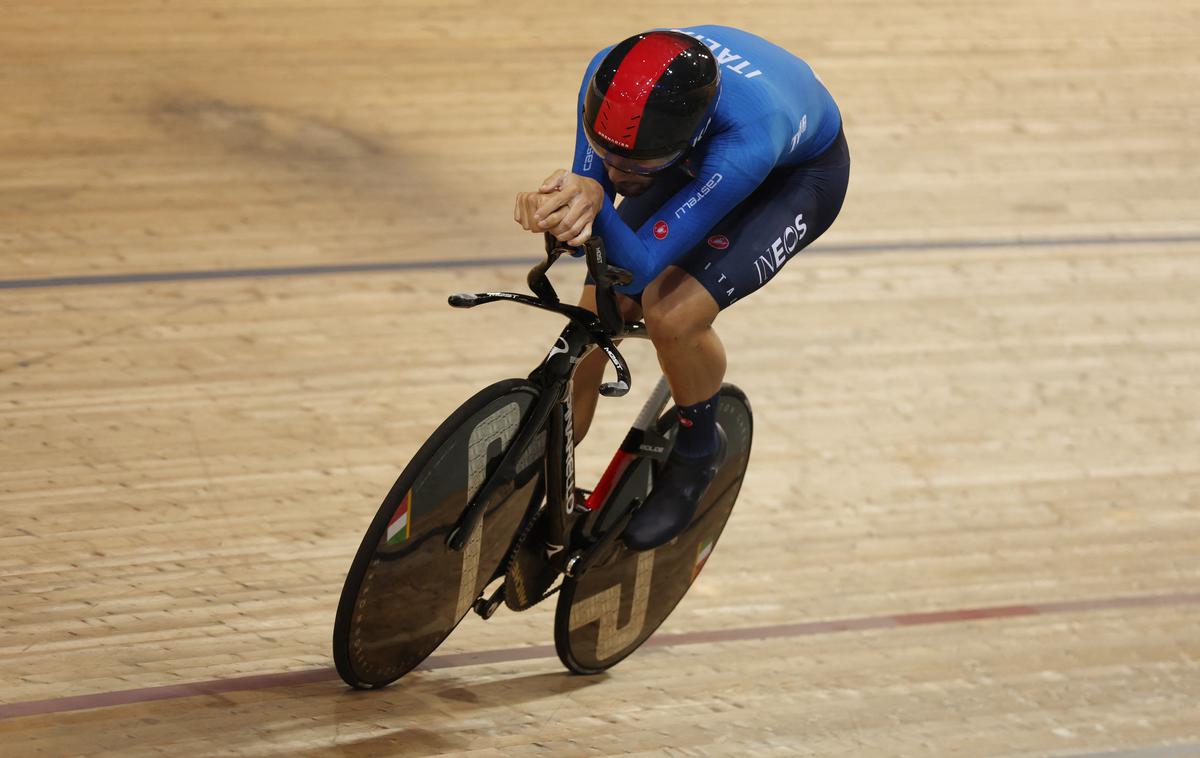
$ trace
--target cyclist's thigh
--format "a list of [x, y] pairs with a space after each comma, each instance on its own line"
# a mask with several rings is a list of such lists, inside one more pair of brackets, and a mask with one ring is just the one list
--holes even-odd
[[677, 265], [698, 280], [710, 293], [722, 310], [768, 283], [790, 259], [827, 230], [840, 210], [848, 182], [849, 164], [845, 164], [812, 168], [802, 167], [774, 174], [742, 203], [713, 227], [706, 240], [698, 245]]

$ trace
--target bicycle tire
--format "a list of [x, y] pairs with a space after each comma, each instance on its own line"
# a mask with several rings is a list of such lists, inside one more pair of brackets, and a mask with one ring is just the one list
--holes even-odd
[[[722, 385], [718, 419], [727, 435], [728, 455], [698, 507], [694, 518], [684, 532], [668, 543], [653, 550], [638, 552], [628, 550], [619, 540], [578, 578], [565, 578], [560, 591], [555, 620], [555, 647], [560, 660], [569, 670], [581, 674], [596, 674], [613, 666], [631, 654], [653, 634], [683, 598], [714, 549], [737, 499], [749, 460], [753, 429], [752, 411], [744, 393], [734, 385]], [[643, 457], [628, 468], [604, 508], [626, 509], [634, 498], [645, 498], [651, 483], [650, 471], [662, 465]], [[675, 409], [671, 408], [658, 419], [655, 431], [673, 440]]]
[[380, 688], [398, 679], [426, 659], [456, 627], [484, 587], [496, 578], [539, 487], [545, 436], [539, 433], [519, 461], [511, 492], [487, 511], [464, 550], [455, 552], [446, 547], [446, 536], [480, 485], [492, 473], [538, 399], [539, 390], [525, 379], [509, 379], [485, 387], [465, 402], [440, 425], [408, 463], [380, 505], [356, 553], [342, 589], [333, 629], [333, 655], [337, 672], [346, 683], [358, 689]]

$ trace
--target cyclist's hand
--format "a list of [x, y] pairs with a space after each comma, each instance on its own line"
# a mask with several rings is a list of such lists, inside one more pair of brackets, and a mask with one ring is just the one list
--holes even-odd
[[591, 237], [593, 221], [603, 207], [604, 191], [601, 185], [595, 180], [565, 171], [560, 169], [546, 179], [539, 189], [541, 202], [533, 218], [538, 224], [537, 230], [548, 231], [558, 240], [572, 246], [580, 246]]
[[522, 192], [517, 194], [514, 215], [514, 220], [526, 230], [541, 234], [543, 230], [534, 218], [534, 214], [538, 209], [542, 199], [541, 192]]

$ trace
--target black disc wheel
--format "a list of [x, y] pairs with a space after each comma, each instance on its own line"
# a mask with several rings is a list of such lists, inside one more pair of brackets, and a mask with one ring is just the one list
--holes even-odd
[[337, 671], [346, 683], [357, 688], [380, 688], [398, 679], [430, 655], [466, 614], [484, 587], [497, 575], [532, 501], [539, 493], [545, 435], [540, 432], [519, 459], [515, 480], [502, 486], [503, 497], [490, 506], [461, 551], [451, 551], [446, 544], [448, 534], [473, 495], [496, 468], [538, 399], [538, 390], [526, 380], [511, 379], [491, 385], [468, 400], [439, 427], [414, 456], [387, 495], [366, 532], [346, 578], [335, 619], [333, 653]]
[[[589, 674], [606, 670], [633, 652], [660, 626], [689, 589], [717, 543], [739, 493], [749, 459], [752, 437], [752, 413], [745, 395], [733, 385], [722, 386], [718, 420], [727, 435], [728, 454], [685, 531], [666, 544], [649, 551], [629, 551], [618, 539], [577, 577], [564, 579], [556, 608], [555, 637], [556, 651], [565, 666], [576, 673]], [[643, 457], [628, 468], [603, 509], [601, 524], [619, 522], [619, 514], [627, 510], [634, 499], [644, 500], [652, 486], [659, 463]], [[673, 440], [676, 414], [673, 407], [657, 421], [656, 432]]]

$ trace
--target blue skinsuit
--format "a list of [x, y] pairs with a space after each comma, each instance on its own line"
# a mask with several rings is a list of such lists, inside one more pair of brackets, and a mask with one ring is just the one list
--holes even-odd
[[632, 284], [618, 289], [628, 294], [638, 294], [669, 265], [679, 262], [714, 230], [718, 223], [752, 194], [776, 170], [802, 165], [825, 152], [840, 137], [842, 117], [831, 95], [804, 61], [758, 36], [734, 28], [708, 25], [677, 29], [700, 40], [711, 49], [721, 68], [721, 94], [711, 123], [689, 158], [695, 175], [668, 198], [635, 231], [619, 216], [613, 201], [614, 191], [600, 160], [594, 155], [582, 128], [583, 99], [589, 81], [610, 47], [597, 53], [586, 70], [579, 96], [577, 136], [573, 172], [599, 181], [605, 190], [604, 207], [593, 224], [593, 232], [604, 238], [610, 261], [635, 272]]

